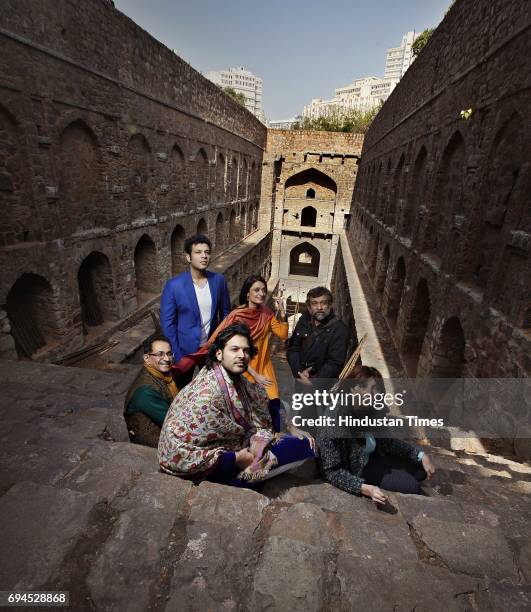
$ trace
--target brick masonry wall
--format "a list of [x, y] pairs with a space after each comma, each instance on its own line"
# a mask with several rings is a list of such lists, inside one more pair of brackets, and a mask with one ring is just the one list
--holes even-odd
[[[380, 304], [408, 370], [421, 376], [523, 377], [531, 371], [530, 351], [531, 317], [529, 290], [531, 283], [530, 250], [531, 246], [529, 101], [530, 71], [529, 3], [524, 0], [458, 0], [434, 33], [431, 40], [397, 86], [366, 134], [353, 202], [353, 217], [349, 232], [350, 246], [359, 252], [380, 299]], [[461, 117], [461, 110], [473, 109], [469, 119]]]
[[[211, 237], [218, 254], [258, 228], [262, 156], [266, 140], [266, 129], [255, 117], [104, 0], [53, 2], [49, 0], [5, 1], [0, 18], [0, 197], [2, 201], [2, 226], [0, 232], [0, 309], [15, 315], [20, 302], [28, 305], [21, 315], [37, 328], [24, 330], [33, 337], [45, 336], [33, 358], [52, 358], [84, 345], [89, 310], [109, 322], [130, 315], [173, 274], [183, 269], [182, 238], [201, 229]], [[11, 318], [1, 315], [0, 355], [15, 356]], [[44, 323], [32, 315], [44, 298], [53, 310]], [[82, 304], [80, 282], [96, 292], [96, 304]]]
[[[298, 296], [302, 302], [308, 289], [319, 284], [330, 284], [337, 243], [337, 233], [348, 223], [354, 185], [356, 180], [357, 164], [363, 142], [363, 135], [334, 132], [268, 130], [266, 151], [263, 159], [261, 209], [264, 223], [269, 222], [273, 227], [272, 256], [272, 275], [278, 278], [286, 289], [286, 295]], [[314, 257], [319, 257], [318, 275], [293, 274], [290, 261], [293, 250], [304, 243], [309, 245]], [[308, 207], [315, 208], [315, 226], [303, 225], [304, 217], [303, 210]]]

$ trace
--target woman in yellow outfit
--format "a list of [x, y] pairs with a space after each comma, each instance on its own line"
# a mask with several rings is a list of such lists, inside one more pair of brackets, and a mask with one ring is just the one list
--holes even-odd
[[[174, 367], [177, 373], [181, 374], [198, 365], [202, 365], [206, 357], [209, 347], [212, 342], [222, 330], [235, 323], [243, 323], [249, 327], [253, 342], [258, 351], [254, 358], [249, 363], [248, 370], [244, 375], [252, 382], [263, 385], [269, 398], [269, 409], [275, 431], [280, 431], [280, 396], [275, 373], [270, 355], [270, 338], [272, 333], [285, 341], [288, 336], [288, 325], [282, 297], [273, 297], [275, 304], [276, 314], [266, 305], [267, 293], [267, 284], [264, 278], [258, 275], [252, 275], [244, 281], [239, 298], [240, 306], [231, 311], [213, 333], [207, 342], [197, 352], [182, 358]], [[312, 449], [316, 449], [313, 437], [288, 423], [287, 428], [290, 433], [299, 438], [307, 438]]]
[[196, 353], [183, 357], [173, 368], [180, 373], [184, 373], [192, 367], [201, 364], [205, 357], [209, 346], [221, 331], [230, 325], [236, 323], [243, 323], [249, 327], [252, 339], [258, 351], [254, 358], [250, 361], [248, 369], [245, 375], [251, 382], [255, 382], [264, 386], [270, 400], [279, 400], [278, 386], [270, 355], [270, 338], [271, 332], [284, 341], [288, 336], [288, 326], [282, 298], [274, 296], [275, 306], [279, 319], [266, 304], [267, 294], [267, 285], [265, 279], [258, 275], [252, 275], [245, 280], [240, 293], [239, 300], [241, 305], [231, 311], [213, 333], [206, 344], [201, 347]]

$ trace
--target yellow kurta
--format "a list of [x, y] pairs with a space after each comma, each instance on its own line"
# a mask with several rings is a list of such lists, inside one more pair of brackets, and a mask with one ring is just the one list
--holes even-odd
[[[250, 361], [249, 366], [258, 373], [268, 378], [272, 381], [272, 385], [264, 387], [270, 400], [279, 398], [279, 391], [276, 377], [270, 355], [270, 333], [273, 333], [282, 340], [286, 340], [288, 336], [288, 323], [279, 321], [276, 317], [272, 317], [268, 325], [260, 337], [260, 338], [254, 341], [255, 345], [258, 350], [257, 355]], [[249, 373], [245, 373], [246, 378], [253, 383], [257, 382]]]

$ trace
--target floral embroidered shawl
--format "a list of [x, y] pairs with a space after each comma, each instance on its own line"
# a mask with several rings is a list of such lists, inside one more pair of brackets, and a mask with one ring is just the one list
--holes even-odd
[[225, 451], [237, 451], [250, 446], [257, 459], [240, 477], [254, 479], [270, 469], [276, 462], [273, 455], [264, 448], [273, 437], [272, 424], [268, 409], [268, 396], [260, 385], [254, 385], [241, 376], [235, 383], [226, 375], [221, 374], [226, 388], [218, 378], [223, 369], [218, 366], [214, 368], [203, 368], [194, 380], [177, 395], [169, 409], [161, 431], [158, 450], [159, 465], [162, 470], [173, 475], [192, 477], [196, 475], [205, 476], [215, 467], [221, 453]]

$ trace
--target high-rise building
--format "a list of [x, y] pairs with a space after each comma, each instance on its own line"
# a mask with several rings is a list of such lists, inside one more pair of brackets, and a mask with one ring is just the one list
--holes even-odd
[[264, 123], [265, 119], [262, 108], [262, 79], [256, 76], [243, 67], [232, 67], [230, 68], [216, 71], [214, 70], [207, 72], [206, 77], [207, 78], [222, 88], [229, 87], [233, 88], [236, 93], [242, 93], [246, 98], [245, 107]]
[[316, 98], [303, 108], [303, 117], [314, 119], [321, 117], [329, 117], [345, 113], [351, 110], [369, 111], [387, 99], [413, 60], [412, 45], [415, 39], [415, 32], [411, 31], [404, 35], [400, 46], [388, 49], [384, 74], [383, 78], [371, 76], [358, 79], [346, 86], [336, 89], [334, 98], [327, 100]]
[[414, 56], [412, 52], [412, 46], [416, 36], [414, 31], [411, 31], [403, 36], [400, 46], [388, 49], [384, 74], [384, 79], [395, 79], [398, 81], [404, 74], [413, 61], [414, 60]]

